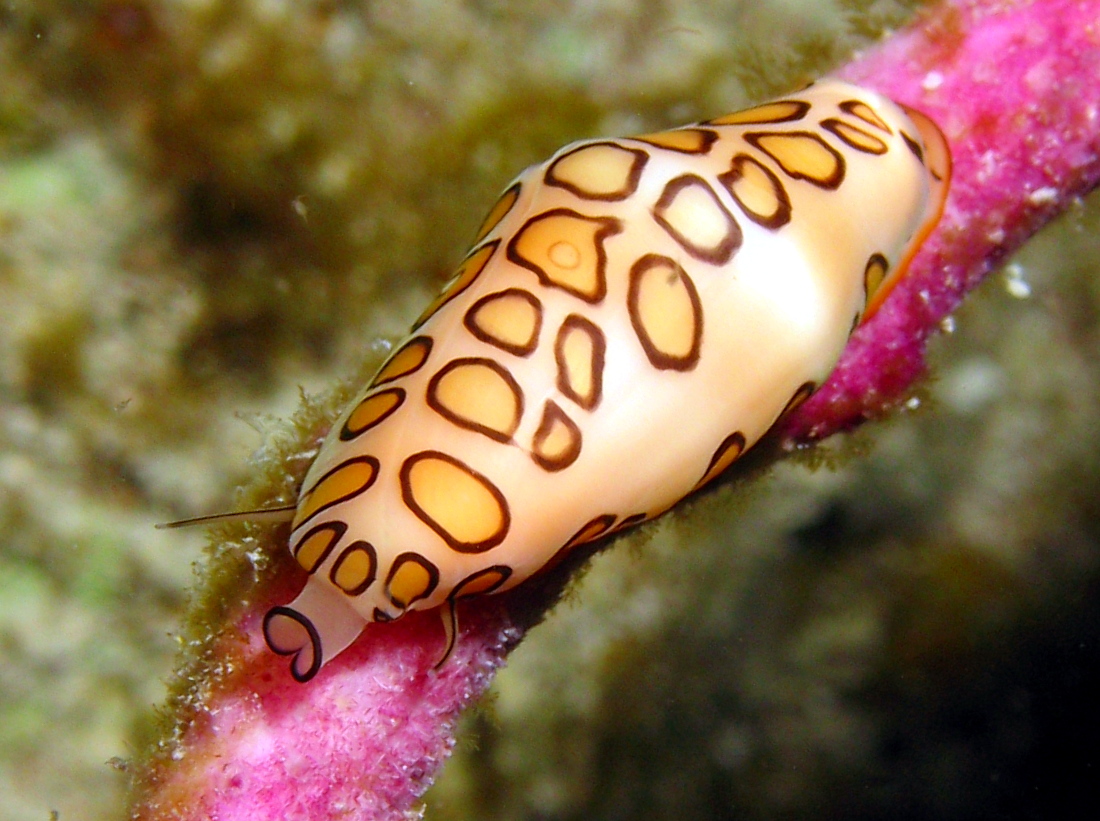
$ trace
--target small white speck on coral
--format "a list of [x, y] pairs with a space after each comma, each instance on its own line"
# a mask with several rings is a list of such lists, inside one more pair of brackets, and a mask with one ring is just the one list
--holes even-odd
[[1037, 189], [1030, 193], [1027, 200], [1034, 205], [1043, 205], [1055, 203], [1058, 199], [1058, 191], [1055, 187], [1046, 186]]
[[931, 71], [926, 74], [921, 83], [923, 90], [928, 91], [932, 91], [940, 87], [944, 81], [944, 77], [942, 73], [938, 71]]
[[986, 182], [997, 171], [997, 157], [994, 151], [988, 150], [983, 153], [979, 159], [979, 168], [975, 177], [979, 183]]

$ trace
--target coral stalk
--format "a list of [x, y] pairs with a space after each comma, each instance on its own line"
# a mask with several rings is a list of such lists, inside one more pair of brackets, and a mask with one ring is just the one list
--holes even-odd
[[[880, 91], [927, 114], [941, 126], [951, 145], [956, 170], [943, 219], [883, 308], [856, 333], [832, 379], [788, 421], [783, 434], [791, 441], [821, 438], [875, 416], [901, 401], [924, 370], [926, 342], [967, 292], [1039, 228], [1096, 185], [1100, 177], [1100, 0], [1034, 0], [1030, 2], [955, 0], [933, 8], [911, 26], [841, 69], [838, 75]], [[263, 585], [229, 621], [237, 631], [203, 645], [210, 664], [193, 666], [193, 684], [171, 704], [177, 730], [136, 773], [134, 819], [398, 819], [408, 817], [453, 745], [453, 729], [460, 712], [482, 694], [524, 629], [555, 598], [554, 584], [532, 584], [511, 595], [486, 597], [461, 608], [462, 634], [453, 658], [439, 672], [431, 669], [444, 639], [435, 614], [414, 614], [394, 624], [377, 624], [306, 686], [293, 682], [284, 664], [261, 645], [259, 620], [269, 604], [285, 600], [302, 579], [290, 571], [280, 581]], [[264, 548], [282, 557], [286, 533], [275, 530]]]

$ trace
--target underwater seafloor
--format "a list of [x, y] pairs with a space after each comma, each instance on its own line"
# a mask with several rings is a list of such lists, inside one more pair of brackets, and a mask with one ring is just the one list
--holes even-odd
[[[377, 361], [455, 264], [494, 195], [519, 169], [575, 137], [650, 130], [729, 110], [812, 78], [909, 16], [916, 4], [873, 2], [339, 2], [335, 0], [41, 0], [0, 3], [0, 641], [0, 817], [13, 821], [123, 818], [127, 757], [147, 742], [177, 647], [173, 637], [202, 558], [202, 531], [154, 531], [153, 523], [235, 506], [251, 453], [280, 432], [301, 401]], [[601, 556], [498, 676], [493, 695], [467, 718], [457, 752], [426, 800], [426, 819], [1050, 818], [1096, 794], [1100, 548], [1100, 210], [1090, 200], [1041, 234], [971, 297], [934, 344], [933, 371], [906, 410], [789, 460], [756, 486], [723, 488]]]

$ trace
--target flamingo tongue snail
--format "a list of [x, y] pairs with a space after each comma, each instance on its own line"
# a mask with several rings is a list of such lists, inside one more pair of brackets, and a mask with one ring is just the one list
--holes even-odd
[[394, 353], [334, 425], [306, 477], [293, 517], [289, 549], [309, 577], [299, 597], [268, 612], [262, 629], [272, 651], [292, 657], [291, 674], [303, 683], [354, 640], [369, 622], [392, 621], [410, 610], [441, 608], [447, 635], [441, 665], [455, 645], [457, 599], [512, 589], [570, 548], [658, 515], [720, 474], [828, 377], [853, 329], [876, 310], [942, 212], [950, 174], [950, 155], [941, 132], [928, 118], [863, 88], [827, 80], [747, 110], [661, 133], [573, 143], [520, 175], [493, 206], [467, 256]]

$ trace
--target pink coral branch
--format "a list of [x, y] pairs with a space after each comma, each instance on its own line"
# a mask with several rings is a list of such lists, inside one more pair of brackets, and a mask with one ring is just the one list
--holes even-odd
[[926, 342], [969, 290], [1036, 231], [1097, 185], [1100, 163], [1100, 6], [1093, 0], [1035, 0], [1009, 3], [957, 0], [938, 7], [918, 23], [841, 69], [838, 76], [877, 90], [930, 116], [943, 130], [951, 146], [955, 172], [944, 217], [880, 312], [858, 330], [829, 381], [790, 421], [785, 433], [795, 438], [820, 438], [875, 416], [899, 401], [924, 370]]
[[[1100, 174], [1100, 0], [955, 0], [940, 6], [912, 26], [838, 72], [925, 112], [941, 125], [952, 147], [956, 174], [943, 220], [883, 309], [858, 331], [832, 379], [789, 422], [784, 433], [792, 439], [819, 438], [851, 426], [897, 403], [923, 371], [926, 342], [967, 291], [1036, 230], [1097, 184]], [[234, 620], [245, 641], [224, 637], [213, 650], [219, 659], [217, 676], [206, 670], [188, 702], [178, 704], [178, 733], [138, 775], [133, 818], [148, 819], [394, 819], [405, 818], [448, 754], [458, 714], [482, 693], [524, 629], [556, 597], [555, 581], [534, 581], [514, 595], [488, 597], [462, 607], [462, 633], [455, 655], [438, 673], [430, 670], [444, 640], [435, 614], [415, 614], [391, 625], [376, 624], [305, 687], [292, 681], [283, 660], [274, 658], [260, 642], [259, 617], [270, 604], [286, 600], [303, 580], [290, 571]], [[273, 536], [272, 551], [281, 551], [285, 533]]]

